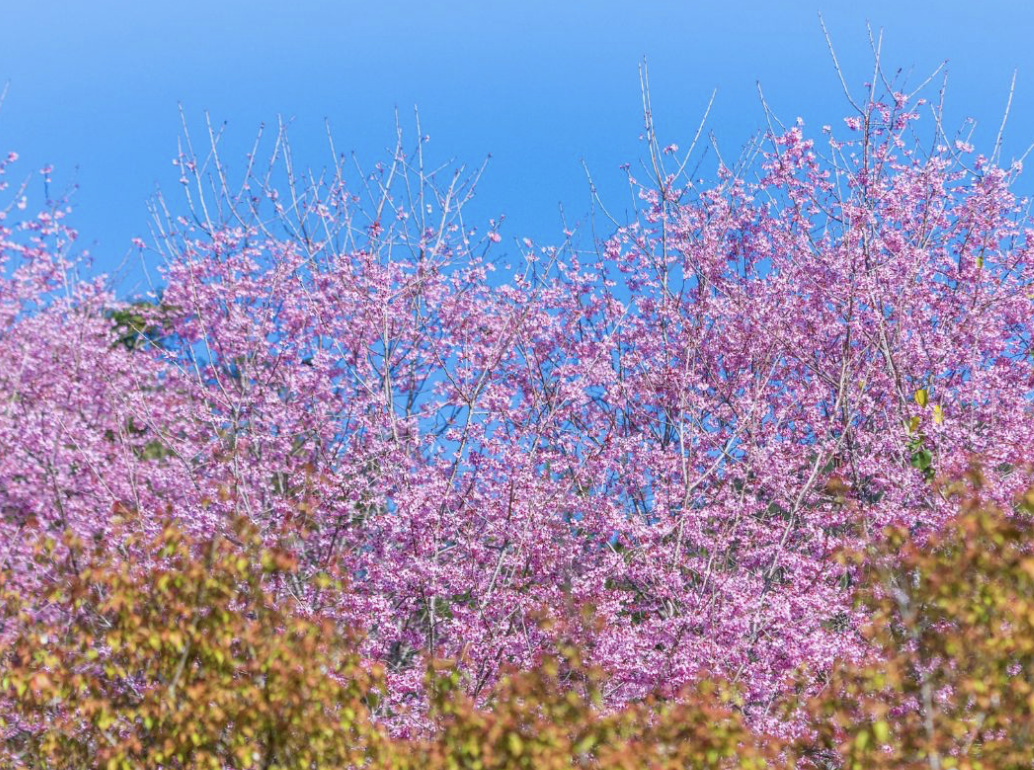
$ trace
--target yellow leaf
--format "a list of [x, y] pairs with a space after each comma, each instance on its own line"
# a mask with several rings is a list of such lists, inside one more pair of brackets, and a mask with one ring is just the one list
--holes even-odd
[[576, 746], [575, 749], [575, 753], [580, 754], [588, 752], [595, 745], [596, 739], [595, 735], [589, 734], [582, 738]]
[[928, 402], [928, 391], [924, 388], [916, 391], [914, 397], [916, 403], [921, 407], [925, 407]]
[[934, 422], [939, 425], [943, 424], [944, 418], [942, 405], [938, 404], [933, 407]]
[[864, 751], [869, 742], [869, 733], [863, 730], [856, 735], [854, 740], [855, 748], [859, 751]]
[[515, 733], [510, 733], [508, 736], [508, 747], [511, 753], [515, 756], [519, 756], [522, 754], [524, 746], [523, 742], [519, 734]]

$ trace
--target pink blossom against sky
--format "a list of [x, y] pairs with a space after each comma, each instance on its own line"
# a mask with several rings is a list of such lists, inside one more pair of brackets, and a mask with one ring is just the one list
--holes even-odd
[[393, 110], [397, 105], [408, 130], [413, 104], [419, 105], [432, 157], [476, 163], [493, 154], [475, 209], [485, 218], [507, 214], [502, 238], [549, 240], [560, 221], [559, 202], [570, 221], [582, 220], [590, 207], [583, 158], [606, 201], [621, 209], [628, 199], [620, 164], [636, 159], [642, 150], [637, 63], [645, 55], [650, 64], [661, 143], [687, 146], [713, 89], [719, 89], [709, 124], [725, 156], [733, 156], [764, 121], [754, 83], [760, 80], [774, 112], [787, 123], [802, 115], [812, 129], [838, 120], [846, 109], [815, 13], [822, 10], [850, 84], [859, 87], [872, 76], [865, 21], [885, 28], [884, 59], [891, 70], [902, 66], [916, 84], [946, 58], [951, 61], [947, 121], [953, 127], [970, 115], [978, 120], [977, 140], [994, 141], [1013, 69], [1020, 69], [1005, 154], [1020, 154], [1034, 138], [1034, 50], [1028, 42], [1034, 11], [1028, 4], [995, 0], [975, 6], [954, 2], [766, 2], [708, 3], [667, 0], [646, 4], [635, 2], [349, 2], [314, 0], [290, 6], [263, 0], [158, 2], [5, 2], [0, 25], [0, 82], [11, 81], [0, 121], [0, 150], [18, 149], [30, 169], [53, 163], [56, 186], [74, 180], [84, 189], [75, 220], [100, 269], [113, 270], [129, 257], [127, 292], [143, 287], [139, 259], [129, 239], [146, 234], [146, 200], [157, 183], [173, 189], [179, 174], [169, 165], [180, 129], [177, 103], [182, 103], [189, 125], [201, 134], [205, 109], [217, 124], [227, 120], [226, 156], [236, 160], [249, 150], [257, 126], [281, 115], [293, 120], [297, 162], [318, 167], [328, 162], [323, 119], [332, 120], [339, 151], [355, 151], [371, 166], [393, 137]]

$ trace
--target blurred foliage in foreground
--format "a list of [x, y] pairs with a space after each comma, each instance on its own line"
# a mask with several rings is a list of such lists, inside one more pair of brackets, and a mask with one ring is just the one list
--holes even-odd
[[914, 768], [996, 770], [1034, 767], [1034, 526], [1034, 490], [1027, 492], [1008, 514], [983, 501], [983, 476], [974, 468], [967, 478], [943, 487], [942, 494], [959, 499], [960, 513], [944, 530], [920, 543], [901, 528], [890, 530], [878, 552], [848, 557], [873, 571], [864, 596], [873, 618], [867, 632], [871, 645], [871, 658], [860, 665], [835, 667], [824, 697], [813, 704], [818, 736], [816, 751], [836, 767], [907, 770]]
[[381, 669], [359, 657], [354, 636], [319, 617], [320, 597], [348, 587], [330, 575], [300, 576], [290, 551], [268, 548], [255, 530], [242, 522], [231, 537], [191, 536], [171, 518], [158, 533], [123, 531], [92, 543], [39, 536], [35, 560], [48, 588], [42, 595], [23, 596], [0, 576], [3, 618], [0, 718], [6, 741], [0, 749], [0, 767], [61, 770], [152, 768], [536, 768], [785, 768], [1031, 768], [1034, 742], [1034, 559], [1031, 523], [1032, 492], [1005, 513], [981, 497], [981, 476], [976, 472], [942, 491], [959, 499], [959, 515], [942, 533], [921, 540], [904, 530], [890, 530], [880, 549], [847, 557], [870, 574], [861, 595], [872, 611], [868, 660], [827, 671], [822, 694], [809, 703], [812, 731], [792, 744], [758, 734], [744, 725], [732, 690], [706, 681], [674, 698], [648, 698], [611, 711], [601, 708], [606, 678], [581, 662], [577, 647], [565, 645], [533, 671], [512, 672], [476, 703], [465, 694], [457, 669], [445, 661], [429, 664], [422, 733], [393, 734], [385, 728]]

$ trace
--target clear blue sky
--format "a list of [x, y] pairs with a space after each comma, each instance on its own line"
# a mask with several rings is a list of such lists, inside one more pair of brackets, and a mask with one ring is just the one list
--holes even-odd
[[883, 0], [652, 2], [534, 0], [453, 2], [203, 0], [93, 0], [2, 0], [0, 19], [0, 82], [11, 81], [0, 119], [0, 150], [17, 149], [23, 171], [53, 162], [56, 180], [78, 179], [75, 222], [101, 269], [113, 269], [129, 251], [129, 238], [147, 233], [145, 201], [157, 182], [177, 193], [172, 159], [179, 130], [178, 101], [198, 129], [207, 109], [215, 120], [229, 120], [228, 154], [244, 154], [260, 122], [292, 117], [296, 160], [311, 166], [325, 163], [323, 119], [331, 119], [339, 150], [353, 150], [372, 163], [392, 140], [393, 110], [420, 107], [423, 127], [439, 160], [454, 156], [473, 163], [493, 154], [475, 215], [508, 215], [504, 235], [557, 240], [559, 201], [574, 219], [588, 210], [589, 196], [580, 160], [587, 161], [605, 197], [624, 200], [620, 163], [636, 160], [642, 148], [637, 63], [648, 57], [661, 142], [687, 143], [713, 88], [719, 89], [710, 124], [723, 146], [735, 151], [763, 121], [754, 83], [761, 80], [770, 104], [783, 120], [801, 116], [814, 131], [847, 113], [816, 17], [822, 10], [850, 82], [860, 86], [872, 67], [865, 22], [885, 31], [884, 63], [914, 70], [917, 83], [943, 59], [950, 60], [949, 116], [957, 122], [970, 115], [979, 121], [978, 146], [993, 143], [1014, 67], [1020, 70], [1004, 155], [1020, 154], [1034, 138], [1034, 4], [1026, 2], [887, 2]]

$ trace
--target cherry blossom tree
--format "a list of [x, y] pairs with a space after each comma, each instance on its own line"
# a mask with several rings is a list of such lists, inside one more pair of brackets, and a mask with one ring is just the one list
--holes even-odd
[[[161, 274], [160, 289], [132, 304], [79, 272], [63, 201], [26, 218], [19, 191], [0, 222], [0, 359], [0, 499], [3, 567], [29, 592], [39, 579], [25, 547], [29, 528], [104, 539], [115, 523], [131, 519], [146, 531], [170, 511], [197, 537], [218, 534], [241, 515], [270, 534], [290, 524], [299, 567], [280, 589], [311, 612], [362, 632], [364, 656], [382, 663], [393, 703], [425, 701], [424, 661], [445, 656], [460, 661], [464, 687], [475, 700], [490, 689], [505, 665], [530, 666], [557, 645], [548, 620], [584, 610], [599, 618], [578, 639], [588, 660], [606, 672], [605, 700], [617, 705], [713, 676], [742, 689], [751, 724], [779, 733], [799, 729], [775, 708], [798, 668], [821, 671], [862, 654], [865, 613], [851, 598], [860, 573], [831, 555], [872, 542], [891, 524], [922, 538], [941, 529], [954, 510], [931, 480], [963, 472], [974, 454], [989, 468], [988, 496], [1006, 505], [1023, 481], [1013, 471], [1030, 440], [1032, 278], [1029, 214], [1012, 189], [1021, 167], [946, 135], [938, 105], [886, 78], [878, 63], [872, 81], [842, 126], [809, 133], [801, 122], [783, 126], [766, 107], [769, 128], [704, 184], [691, 173], [700, 152], [660, 144], [644, 86], [646, 160], [640, 172], [626, 166], [634, 208], [619, 216], [597, 199], [592, 235], [573, 228], [553, 245], [504, 241], [502, 216], [478, 227], [464, 215], [483, 168], [431, 164], [419, 123], [412, 143], [401, 132], [386, 162], [364, 169], [330, 145], [334, 163], [319, 172], [298, 169], [283, 125], [235, 170], [222, 157], [218, 130], [199, 153], [186, 132], [177, 159], [186, 203], [154, 199], [152, 235], [136, 244]], [[313, 577], [332, 568], [349, 578], [350, 591], [327, 596]]]

